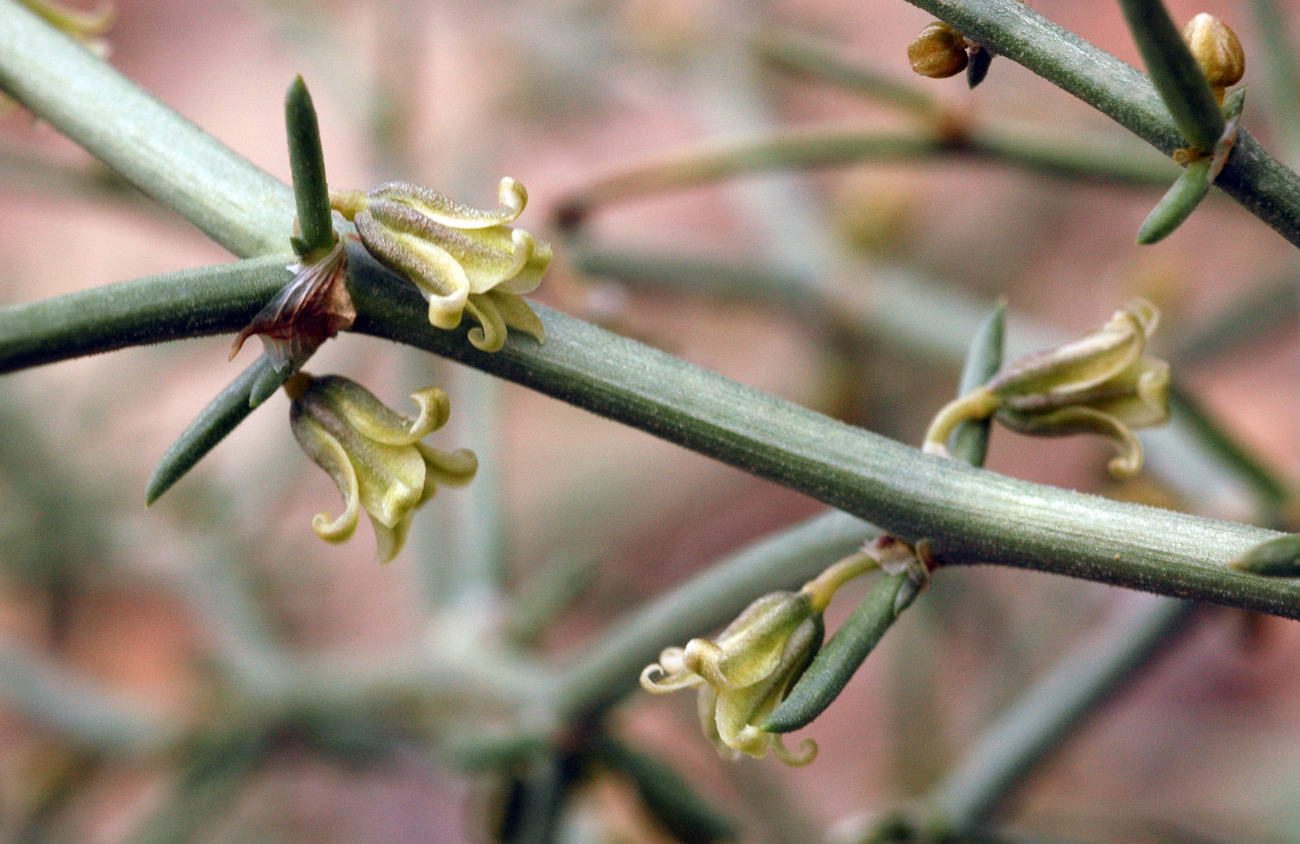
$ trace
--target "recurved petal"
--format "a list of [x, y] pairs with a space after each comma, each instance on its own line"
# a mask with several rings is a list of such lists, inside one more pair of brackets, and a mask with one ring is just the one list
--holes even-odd
[[372, 516], [370, 518], [375, 535], [377, 544], [376, 559], [381, 564], [389, 562], [398, 554], [404, 545], [409, 533], [412, 521], [413, 512], [409, 511], [390, 528]]
[[303, 412], [299, 404], [294, 401], [290, 416], [292, 431], [305, 453], [333, 479], [345, 501], [345, 510], [336, 518], [332, 519], [325, 513], [315, 514], [312, 522], [313, 530], [324, 540], [337, 543], [347, 540], [354, 532], [358, 521], [360, 502], [358, 478], [341, 444], [320, 425]]
[[449, 452], [440, 450], [418, 442], [415, 447], [426, 463], [426, 487], [431, 481], [451, 486], [462, 486], [468, 484], [476, 475], [478, 463], [475, 453], [471, 450], [463, 448]]
[[366, 389], [350, 379], [334, 376], [324, 376], [316, 379], [314, 389], [319, 389], [327, 398], [336, 412], [340, 413], [352, 427], [368, 438], [387, 445], [398, 446], [409, 446], [446, 424], [450, 411], [450, 402], [446, 392], [433, 386], [410, 394], [419, 409], [419, 415], [413, 420], [392, 410]]
[[1124, 479], [1134, 476], [1142, 467], [1143, 455], [1140, 443], [1130, 428], [1115, 416], [1089, 406], [1076, 405], [1045, 413], [1021, 413], [1008, 409], [1000, 409], [997, 414], [998, 420], [1013, 430], [1032, 435], [1047, 436], [1061, 436], [1079, 433], [1093, 433], [1109, 438], [1121, 454], [1108, 462], [1108, 469], [1115, 478]]
[[485, 352], [496, 352], [503, 348], [507, 337], [507, 328], [503, 316], [496, 303], [492, 298], [480, 294], [474, 296], [468, 301], [466, 309], [479, 325], [468, 332], [467, 337], [472, 345]]
[[521, 295], [496, 289], [485, 294], [479, 294], [491, 300], [501, 315], [503, 321], [509, 328], [521, 331], [531, 336], [540, 343], [545, 343], [546, 334], [544, 325], [527, 301]]
[[536, 238], [523, 229], [513, 229], [512, 245], [517, 254], [523, 254], [525, 259], [516, 272], [492, 289], [520, 294], [530, 293], [537, 288], [553, 256], [552, 248], [547, 242]]
[[805, 739], [800, 742], [798, 751], [792, 751], [785, 745], [782, 734], [772, 734], [772, 751], [783, 762], [794, 767], [802, 767], [812, 762], [817, 756], [819, 748], [816, 742], [811, 739]]
[[405, 182], [391, 182], [380, 185], [367, 193], [369, 197], [400, 202], [416, 209], [421, 213], [446, 226], [464, 229], [482, 229], [511, 222], [521, 214], [527, 204], [527, 192], [522, 184], [510, 177], [503, 177], [498, 184], [498, 200], [504, 208], [493, 211], [480, 210], [455, 201], [429, 188]]

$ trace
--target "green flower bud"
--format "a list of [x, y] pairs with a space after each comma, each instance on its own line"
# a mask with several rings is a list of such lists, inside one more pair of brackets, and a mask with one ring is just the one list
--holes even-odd
[[1182, 30], [1182, 37], [1221, 104], [1225, 89], [1241, 80], [1244, 74], [1245, 62], [1244, 51], [1234, 31], [1215, 16], [1201, 12], [1189, 21]]
[[935, 21], [924, 28], [921, 32], [908, 46], [908, 57], [913, 71], [929, 78], [946, 78], [957, 74], [966, 68], [969, 59], [965, 36], [944, 22]]
[[503, 209], [488, 212], [465, 206], [427, 188], [400, 182], [385, 183], [367, 192], [354, 191], [331, 194], [331, 205], [355, 223], [364, 246], [380, 261], [414, 283], [429, 303], [429, 323], [443, 330], [456, 328], [467, 311], [481, 326], [469, 332], [470, 343], [485, 351], [497, 351], [504, 345], [508, 327], [519, 329], [544, 342], [544, 326], [521, 296], [536, 289], [552, 257], [551, 247], [522, 229], [507, 226], [523, 212], [528, 196], [522, 184], [508, 177], [501, 180], [498, 193]]
[[1100, 330], [1071, 343], [1015, 361], [988, 383], [947, 405], [934, 419], [926, 436], [925, 451], [946, 455], [946, 441], [953, 428], [963, 420], [993, 417], [1017, 432], [1042, 436], [1059, 436], [1085, 432], [1098, 433], [1114, 441], [1121, 455], [1110, 462], [1109, 469], [1116, 477], [1129, 477], [1140, 471], [1143, 451], [1131, 428], [1159, 425], [1168, 419], [1169, 364], [1144, 354], [1147, 343], [1158, 324], [1159, 313], [1153, 304], [1138, 298], [1124, 307]]
[[283, 385], [291, 400], [290, 420], [293, 433], [307, 455], [331, 476], [345, 499], [345, 512], [332, 520], [326, 513], [315, 515], [312, 525], [317, 535], [329, 542], [343, 542], [355, 532], [360, 509], [364, 507], [374, 527], [380, 562], [391, 560], [403, 546], [415, 509], [434, 495], [437, 482], [458, 486], [470, 482], [478, 467], [474, 453], [465, 449], [447, 453], [424, 445], [418, 440], [444, 425], [449, 415], [449, 401], [445, 391], [430, 387], [411, 394], [420, 411], [414, 420], [390, 410], [361, 385], [340, 376], [315, 377], [298, 372]]
[[820, 612], [815, 611], [808, 593], [773, 592], [756, 600], [714, 640], [694, 638], [684, 648], [672, 647], [662, 651], [659, 661], [644, 668], [640, 679], [642, 687], [653, 693], [664, 693], [686, 688], [698, 688], [701, 727], [720, 752], [735, 759], [741, 753], [762, 759], [770, 749], [787, 764], [803, 765], [812, 761], [818, 751], [815, 743], [807, 739], [796, 753], [786, 748], [780, 736], [759, 729], [769, 713], [781, 702], [816, 654], [825, 633]]

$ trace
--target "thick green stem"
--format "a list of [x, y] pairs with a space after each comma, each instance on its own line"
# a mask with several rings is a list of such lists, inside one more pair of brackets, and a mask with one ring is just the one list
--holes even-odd
[[[0, 325], [0, 373], [91, 354], [186, 337], [192, 337], [232, 330], [232, 321], [245, 324], [275, 291], [293, 276], [284, 267], [293, 256], [281, 255], [172, 273], [88, 290], [43, 301], [6, 307]], [[217, 311], [211, 293], [218, 293], [223, 306]]]
[[[356, 246], [351, 254], [358, 318], [355, 329], [447, 356], [630, 425], [803, 492], [873, 522], [908, 542], [929, 536], [941, 561], [952, 564], [985, 562], [1021, 566], [1300, 618], [1300, 583], [1252, 577], [1228, 570], [1224, 564], [1273, 533], [1252, 527], [1152, 509], [1016, 480], [925, 455], [908, 447], [759, 392], [654, 349], [537, 305], [549, 339], [543, 347], [524, 337], [512, 339], [500, 353], [487, 354], [471, 347], [461, 330], [446, 333], [429, 327], [425, 302], [412, 285], [387, 272]], [[190, 292], [203, 317], [186, 321], [160, 319], [154, 324], [160, 336], [184, 336], [192, 322], [212, 331], [233, 330], [248, 317], [247, 306], [227, 307], [223, 285], [209, 280]], [[10, 311], [0, 311], [0, 334], [17, 331]], [[65, 308], [58, 299], [28, 307]]]
[[[950, 23], [971, 38], [1022, 65], [1104, 113], [1166, 153], [1186, 146], [1186, 142], [1148, 78], [1136, 69], [1052, 23], [1018, 0], [907, 0], [914, 5]], [[1242, 130], [1231, 158], [1215, 184], [1291, 242], [1300, 246], [1300, 177], [1275, 159], [1246, 131]]]

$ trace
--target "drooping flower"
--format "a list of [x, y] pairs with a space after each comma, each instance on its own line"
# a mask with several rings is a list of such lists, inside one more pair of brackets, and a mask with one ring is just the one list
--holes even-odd
[[414, 420], [390, 410], [360, 384], [339, 376], [313, 377], [300, 371], [285, 382], [285, 390], [291, 400], [290, 420], [293, 433], [307, 455], [330, 475], [344, 497], [345, 511], [334, 519], [323, 513], [314, 516], [312, 526], [319, 537], [331, 542], [343, 542], [354, 533], [362, 507], [368, 513], [375, 531], [380, 562], [391, 560], [403, 546], [415, 509], [434, 495], [438, 482], [459, 487], [471, 481], [477, 470], [477, 458], [467, 448], [445, 453], [418, 441], [445, 424], [449, 415], [449, 399], [444, 391], [431, 387], [411, 394], [420, 411]]
[[698, 710], [703, 731], [722, 754], [735, 758], [741, 753], [762, 759], [769, 750], [789, 765], [803, 765], [812, 761], [818, 751], [815, 743], [806, 739], [796, 753], [785, 746], [780, 735], [759, 729], [769, 713], [781, 702], [815, 656], [825, 634], [820, 612], [814, 609], [812, 596], [806, 592], [773, 592], [754, 601], [714, 640], [699, 638], [690, 640], [685, 647], [665, 648], [658, 661], [643, 669], [640, 680], [642, 687], [655, 694], [690, 688], [699, 689]]
[[1145, 354], [1147, 342], [1159, 323], [1159, 310], [1149, 302], [1138, 298], [1116, 313], [1102, 329], [1073, 342], [1017, 360], [983, 386], [951, 402], [933, 419], [925, 440], [925, 451], [945, 455], [948, 436], [960, 421], [993, 417], [1007, 427], [1029, 435], [1058, 436], [1088, 432], [1108, 437], [1121, 453], [1108, 464], [1115, 477], [1129, 477], [1141, 470], [1143, 449], [1131, 429], [1161, 424], [1168, 419], [1169, 364]]
[[332, 205], [355, 224], [363, 244], [380, 261], [415, 284], [429, 304], [429, 323], [440, 329], [456, 329], [466, 312], [480, 324], [469, 332], [470, 343], [485, 351], [497, 351], [506, 343], [507, 327], [522, 330], [544, 343], [545, 331], [540, 320], [521, 296], [537, 288], [552, 256], [551, 247], [524, 230], [509, 226], [524, 210], [528, 196], [522, 184], [506, 176], [499, 183], [498, 196], [503, 208], [496, 211], [478, 210], [456, 202], [428, 188], [401, 182], [386, 183], [366, 192], [354, 191], [331, 193]]

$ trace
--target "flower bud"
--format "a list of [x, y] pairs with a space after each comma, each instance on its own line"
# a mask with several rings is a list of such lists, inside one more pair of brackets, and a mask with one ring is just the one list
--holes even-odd
[[929, 78], [946, 78], [957, 74], [966, 68], [969, 59], [964, 36], [945, 22], [935, 21], [925, 27], [917, 37], [908, 45], [908, 56], [913, 71]]
[[293, 433], [307, 455], [332, 477], [345, 499], [345, 512], [334, 519], [323, 513], [315, 516], [312, 525], [317, 535], [329, 542], [343, 542], [355, 532], [360, 509], [364, 507], [375, 529], [379, 560], [386, 563], [400, 551], [409, 530], [414, 510], [434, 495], [437, 482], [458, 486], [469, 482], [477, 471], [476, 455], [465, 449], [447, 453], [424, 445], [418, 440], [445, 424], [449, 415], [449, 399], [444, 391], [431, 387], [411, 394], [420, 411], [415, 420], [392, 411], [361, 385], [340, 376], [315, 377], [299, 372], [283, 385], [291, 400], [290, 420]]
[[813, 609], [811, 598], [807, 593], [773, 592], [756, 600], [714, 640], [694, 638], [683, 648], [666, 648], [658, 661], [644, 668], [640, 683], [648, 692], [664, 693], [686, 688], [700, 688], [699, 713], [703, 730], [721, 753], [734, 757], [743, 753], [759, 759], [770, 750], [790, 765], [804, 765], [816, 756], [816, 744], [806, 740], [796, 754], [785, 747], [780, 736], [759, 729], [769, 713], [781, 702], [814, 657], [825, 633], [820, 614]]
[[1237, 83], [1244, 74], [1245, 62], [1244, 51], [1234, 31], [1216, 17], [1206, 13], [1200, 13], [1190, 20], [1182, 30], [1182, 37], [1221, 103], [1224, 89]]
[[469, 332], [470, 343], [485, 351], [496, 352], [504, 345], [508, 327], [518, 328], [544, 342], [544, 326], [521, 296], [536, 289], [552, 257], [550, 246], [522, 229], [507, 226], [523, 212], [528, 196], [521, 183], [507, 177], [500, 181], [498, 193], [503, 209], [488, 212], [463, 205], [427, 188], [402, 182], [385, 183], [367, 192], [351, 191], [331, 194], [331, 205], [355, 223], [364, 246], [381, 262], [414, 283], [429, 303], [429, 323], [444, 331], [458, 327], [465, 311], [480, 324]]

